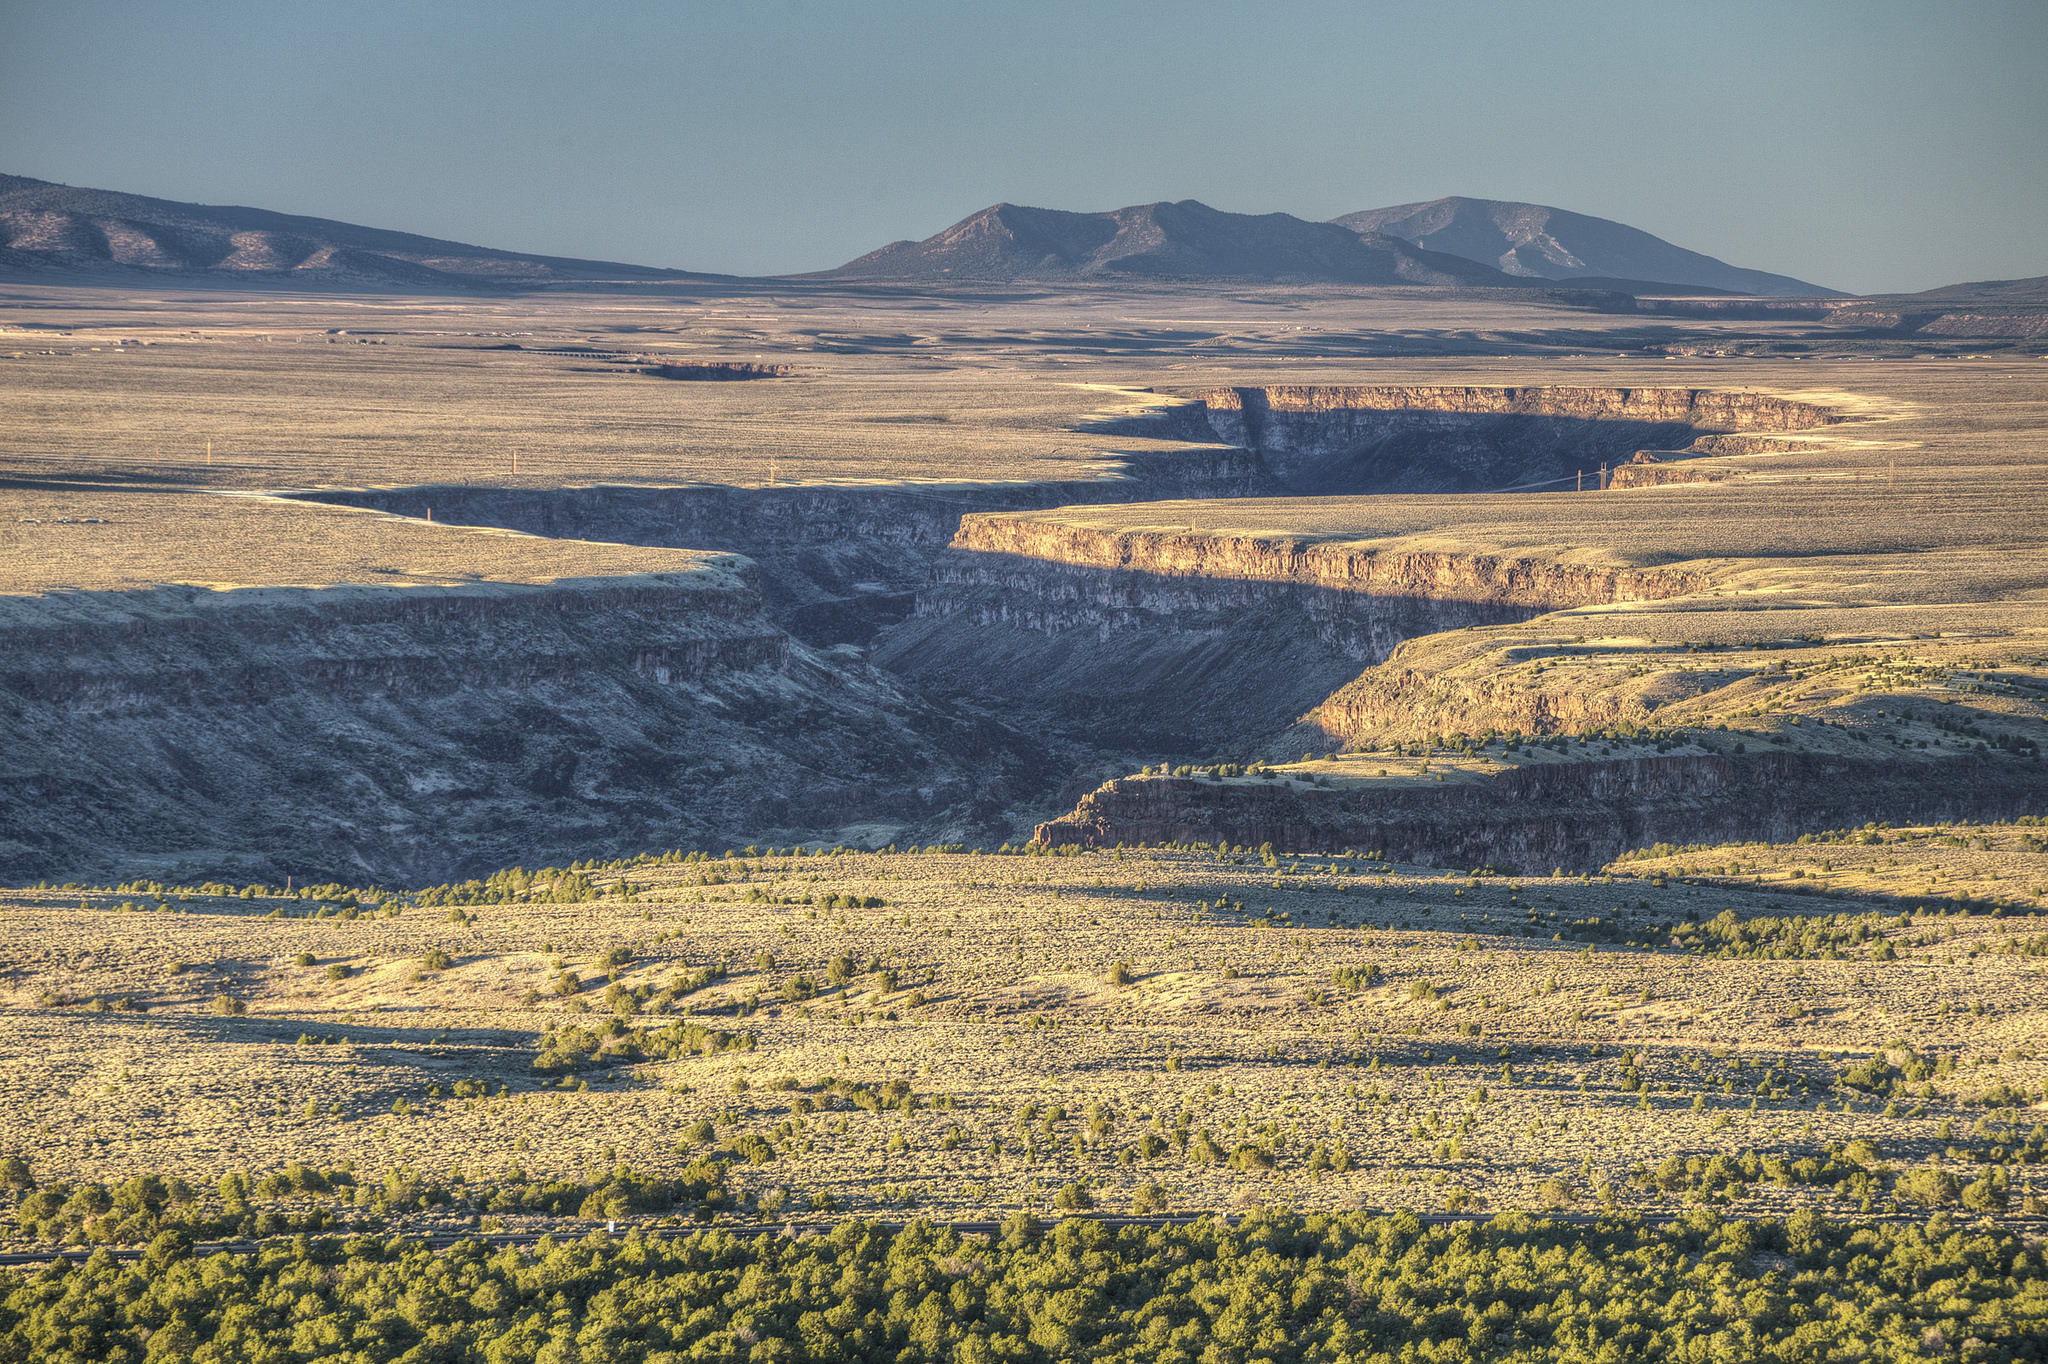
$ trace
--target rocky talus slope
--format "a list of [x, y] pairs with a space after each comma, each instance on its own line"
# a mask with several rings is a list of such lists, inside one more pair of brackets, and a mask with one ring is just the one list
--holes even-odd
[[1946, 639], [1917, 634], [1930, 617], [1918, 608], [1718, 610], [1695, 598], [1623, 612], [1560, 613], [1524, 623], [1418, 636], [1332, 694], [1264, 748], [1269, 756], [1303, 754], [1260, 779], [1189, 776], [1112, 781], [1036, 833], [1046, 845], [1218, 840], [1304, 852], [1353, 847], [1435, 865], [1592, 869], [1628, 849], [1658, 842], [1779, 841], [1836, 827], [2015, 817], [2048, 809], [2046, 661], [2037, 655], [2048, 611], [2003, 604], [1943, 611]]

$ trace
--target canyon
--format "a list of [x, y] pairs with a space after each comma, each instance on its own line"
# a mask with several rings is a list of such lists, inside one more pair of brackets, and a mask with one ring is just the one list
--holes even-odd
[[[929, 330], [915, 363], [890, 349], [899, 321], [794, 313], [736, 346], [737, 312], [701, 344], [651, 326], [660, 309], [620, 302], [615, 323], [556, 332], [558, 301], [521, 299], [451, 339], [444, 320], [394, 302], [338, 337], [297, 305], [260, 300], [228, 334], [159, 335], [150, 349], [92, 330], [11, 362], [31, 447], [0, 462], [28, 512], [0, 531], [12, 547], [0, 860], [9, 875], [248, 873], [432, 881], [527, 862], [682, 845], [1187, 841], [1368, 844], [1413, 858], [1585, 867], [1695, 818], [1731, 837], [1799, 831], [1821, 819], [1992, 816], [2032, 800], [2030, 759], [1999, 756], [1979, 802], [1943, 794], [1966, 768], [1813, 744], [1794, 716], [1853, 727], [1898, 691], [1708, 714], [1790, 655], [1757, 655], [1711, 688], [1646, 653], [1696, 649], [1805, 613], [1799, 634], [1912, 652], [1919, 629], [1872, 611], [1966, 610], [2016, 686], [2031, 674], [2039, 385], [1958, 390], [1948, 371], [1848, 364], [1758, 383], [1752, 370], [1520, 360], [1301, 365], [1276, 327], [1235, 365], [1189, 371], [1098, 352], [1075, 383], [997, 358], [1001, 324]], [[1341, 765], [1361, 753], [1458, 736], [1663, 730], [1693, 745], [1650, 775], [1614, 776], [1643, 755], [1574, 747], [1581, 791], [1503, 771], [1438, 787]], [[1225, 780], [1165, 800], [1137, 766], [1274, 763], [1333, 752], [1332, 788]], [[155, 453], [165, 422], [194, 404], [236, 418], [221, 461]], [[82, 364], [106, 398], [89, 446], [62, 420]], [[248, 419], [250, 392], [302, 411], [311, 451]], [[1731, 722], [1756, 745], [1793, 735], [1786, 773], [1732, 753]], [[401, 427], [344, 394], [403, 408], [410, 386], [434, 397]], [[1067, 317], [1026, 349], [1064, 355], [1080, 325]], [[1971, 479], [2004, 490], [1994, 515], [1971, 515]], [[2031, 743], [2036, 719], [2015, 715], [1999, 734]], [[1842, 782], [1868, 789], [1861, 804], [1822, 798]], [[1135, 296], [1102, 294], [1102, 321]], [[688, 374], [760, 382], [665, 383]]]

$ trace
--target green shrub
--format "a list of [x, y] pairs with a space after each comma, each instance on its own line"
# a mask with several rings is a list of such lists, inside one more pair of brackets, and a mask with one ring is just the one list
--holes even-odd
[[[721, 1229], [678, 1238], [576, 1239], [496, 1250], [472, 1242], [438, 1253], [418, 1240], [316, 1237], [198, 1261], [189, 1243], [208, 1239], [167, 1195], [138, 1262], [99, 1256], [64, 1269], [12, 1268], [0, 1311], [0, 1359], [293, 1358], [337, 1353], [310, 1333], [350, 1342], [361, 1358], [863, 1358], [1151, 1361], [1172, 1359], [1538, 1359], [1677, 1357], [1681, 1337], [1687, 1359], [1814, 1359], [1853, 1339], [1860, 1359], [2034, 1359], [2048, 1326], [2042, 1250], [2010, 1232], [1933, 1233], [1917, 1225], [1845, 1226], [1803, 1211], [1781, 1221], [1723, 1221], [1705, 1208], [1663, 1226], [1625, 1217], [1579, 1226], [1511, 1212], [1482, 1225], [1425, 1226], [1416, 1216], [1252, 1214], [1242, 1223], [1120, 1229], [1072, 1216], [1049, 1228], [1021, 1210], [988, 1242], [924, 1224], [898, 1231], [856, 1220], [811, 1238], [738, 1240]], [[674, 1180], [617, 1170], [597, 1184], [519, 1180], [473, 1192], [486, 1211], [605, 1219], [730, 1208], [718, 1162], [698, 1162]], [[360, 1194], [368, 1204], [396, 1209], [446, 1192], [396, 1171]], [[823, 1189], [808, 1200], [822, 1214], [835, 1206]], [[572, 1356], [542, 1330], [583, 1344]], [[734, 1347], [741, 1327], [756, 1339], [750, 1350]]]
[[1055, 1207], [1063, 1211], [1084, 1211], [1095, 1207], [1095, 1200], [1086, 1182], [1076, 1181], [1063, 1186], [1055, 1196]]
[[1245, 1172], [1274, 1169], [1275, 1158], [1272, 1152], [1255, 1143], [1240, 1143], [1230, 1154], [1228, 1162], [1232, 1168]]
[[777, 1157], [777, 1150], [771, 1142], [757, 1134], [745, 1133], [730, 1139], [725, 1145], [735, 1156], [751, 1165], [759, 1165], [773, 1162]]

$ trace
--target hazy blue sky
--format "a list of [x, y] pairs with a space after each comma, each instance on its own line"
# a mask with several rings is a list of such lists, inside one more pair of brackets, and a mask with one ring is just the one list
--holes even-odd
[[0, 3], [0, 170], [197, 202], [251, 204], [511, 248], [715, 271], [768, 274], [829, 267], [893, 239], [923, 237], [997, 200], [1091, 210], [1171, 198], [1314, 218], [1450, 194], [1529, 200], [1624, 221], [1725, 260], [1862, 292], [2048, 273], [2048, 3], [1317, 3], [808, 3], [601, 5], [494, 3]]

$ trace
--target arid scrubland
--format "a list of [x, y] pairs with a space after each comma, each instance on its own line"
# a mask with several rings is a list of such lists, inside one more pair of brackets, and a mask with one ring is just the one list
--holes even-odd
[[[1389, 865], [1362, 848], [1306, 857], [1211, 849], [1127, 849], [1068, 854], [759, 850], [533, 875], [427, 893], [130, 886], [9, 891], [4, 1050], [13, 1106], [3, 1141], [45, 1185], [159, 1174], [208, 1193], [228, 1172], [347, 1168], [368, 1189], [399, 1179], [422, 1226], [548, 1226], [500, 1190], [558, 1181], [598, 1189], [622, 1167], [667, 1185], [666, 1204], [617, 1202], [640, 1219], [800, 1220], [834, 1210], [971, 1219], [1090, 1206], [1117, 1213], [1242, 1208], [1670, 1210], [1703, 1200], [1742, 1213], [1877, 1213], [1952, 1205], [1995, 1215], [2041, 1215], [2042, 1011], [2048, 940], [2032, 910], [2048, 887], [2048, 840], [2012, 826], [1852, 831], [1822, 843], [1682, 850], [1587, 877], [1514, 877]], [[348, 1198], [302, 1193], [275, 1206], [362, 1216]]]

